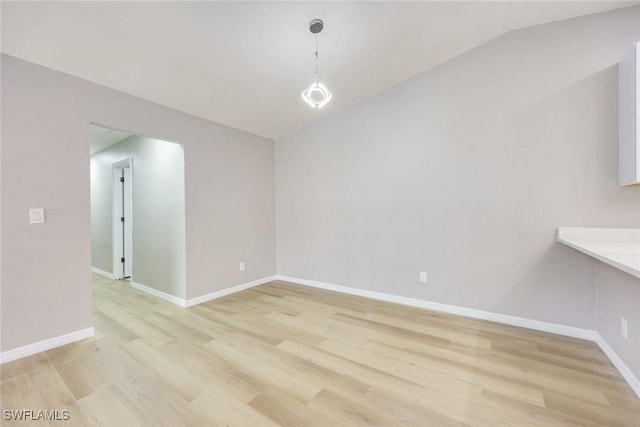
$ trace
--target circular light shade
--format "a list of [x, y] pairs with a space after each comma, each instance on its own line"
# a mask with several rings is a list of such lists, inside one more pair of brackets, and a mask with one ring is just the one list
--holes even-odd
[[303, 100], [313, 108], [318, 109], [322, 108], [325, 105], [332, 99], [332, 95], [328, 89], [323, 84], [318, 82], [319, 83], [314, 83], [302, 93]]

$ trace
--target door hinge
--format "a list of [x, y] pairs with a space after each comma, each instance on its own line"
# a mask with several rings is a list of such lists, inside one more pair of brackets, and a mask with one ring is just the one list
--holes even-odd
[[121, 261], [119, 262], [124, 263], [125, 262], [125, 258], [123, 257], [121, 257]]
[[120, 219], [122, 223], [123, 222], [124, 224], [125, 218], [125, 217], [121, 217]]
[[125, 182], [125, 178], [124, 177], [120, 177], [120, 182], [123, 183]]

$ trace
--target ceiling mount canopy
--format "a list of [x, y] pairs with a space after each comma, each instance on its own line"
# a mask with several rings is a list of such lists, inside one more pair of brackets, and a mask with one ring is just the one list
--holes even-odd
[[322, 31], [324, 24], [322, 20], [320, 19], [315, 19], [310, 22], [310, 29], [311, 33], [316, 34]]
[[310, 32], [316, 36], [315, 65], [316, 63], [315, 74], [315, 82], [310, 85], [302, 94], [303, 100], [310, 106], [315, 109], [319, 109], [326, 105], [331, 100], [332, 96], [331, 92], [326, 87], [326, 86], [319, 82], [318, 65], [318, 34], [323, 30], [324, 24], [321, 19], [313, 19], [309, 25]]

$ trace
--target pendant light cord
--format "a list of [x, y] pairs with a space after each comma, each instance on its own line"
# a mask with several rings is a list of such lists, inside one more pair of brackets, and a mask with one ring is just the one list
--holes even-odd
[[316, 77], [316, 86], [318, 83], [318, 41], [318, 37], [316, 33], [315, 36], [315, 43], [316, 47], [315, 52], [315, 63], [316, 67], [315, 71]]

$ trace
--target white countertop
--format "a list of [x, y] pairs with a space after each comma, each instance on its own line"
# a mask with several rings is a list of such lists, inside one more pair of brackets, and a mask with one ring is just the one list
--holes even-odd
[[591, 228], [573, 227], [559, 227], [557, 238], [559, 242], [608, 264], [640, 279], [640, 229]]

